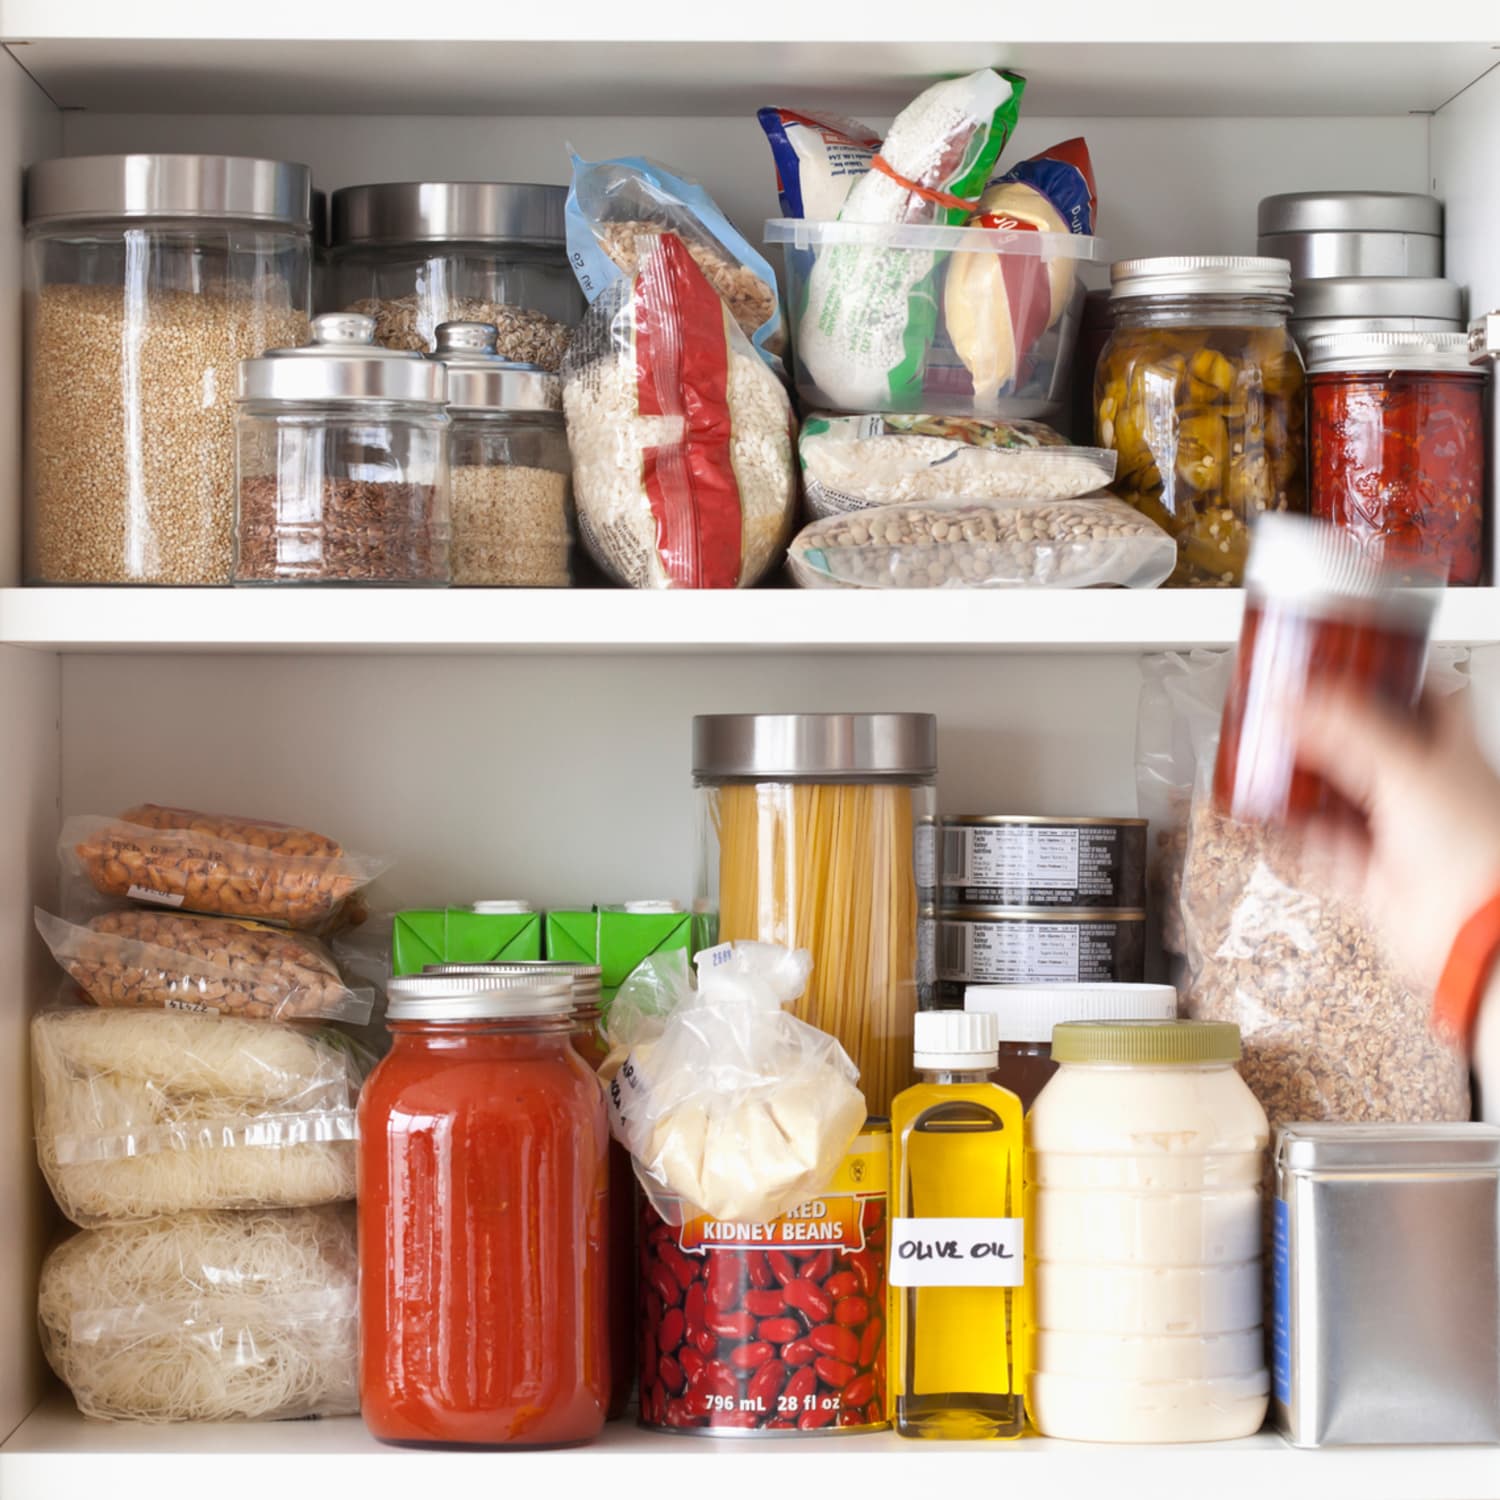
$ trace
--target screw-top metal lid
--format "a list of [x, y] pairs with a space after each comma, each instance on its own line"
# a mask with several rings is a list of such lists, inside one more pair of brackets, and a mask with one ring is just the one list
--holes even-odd
[[1244, 256], [1184, 256], [1137, 259], [1117, 262], [1111, 267], [1111, 300], [1116, 302], [1138, 297], [1214, 294], [1256, 296], [1289, 296], [1291, 287], [1290, 263], [1282, 259]]
[[572, 983], [574, 1000], [576, 1005], [598, 1004], [602, 993], [602, 969], [599, 965], [567, 961], [537, 960], [533, 961], [516, 960], [488, 962], [431, 964], [424, 966], [423, 975], [510, 976], [564, 976]]
[[[1410, 569], [1388, 567], [1350, 532], [1320, 520], [1278, 512], [1261, 514], [1254, 526], [1245, 577], [1246, 589], [1267, 598], [1297, 603], [1313, 609], [1337, 609], [1342, 605], [1357, 604], [1362, 615], [1375, 607], [1379, 613], [1400, 619], [1425, 632], [1437, 604], [1434, 595], [1397, 588]], [[1436, 575], [1431, 582], [1441, 584], [1446, 580]]]
[[1155, 1020], [1176, 1018], [1179, 995], [1171, 985], [1135, 983], [1050, 984], [967, 986], [964, 1003], [966, 1012], [994, 1015], [1000, 1042], [1039, 1043], [1050, 1042], [1056, 1024], [1072, 1021]]
[[340, 312], [320, 314], [311, 321], [312, 342], [300, 347], [267, 351], [264, 355], [239, 363], [239, 400], [330, 401], [378, 401], [444, 405], [446, 398], [446, 366], [413, 352], [389, 349], [374, 343], [375, 319], [364, 314]]
[[1321, 318], [1349, 318], [1414, 317], [1448, 320], [1457, 324], [1462, 316], [1462, 289], [1458, 283], [1441, 278], [1387, 276], [1379, 277], [1348, 276], [1298, 280], [1292, 286], [1295, 314], [1298, 320]]
[[914, 1016], [914, 1064], [917, 1069], [967, 1071], [993, 1069], [998, 1063], [998, 1021], [993, 1015], [955, 1011], [922, 1011]]
[[126, 154], [60, 158], [35, 163], [25, 175], [25, 221], [27, 226], [100, 218], [166, 218], [249, 221], [311, 232], [311, 170], [300, 164], [237, 156], [163, 153]]
[[535, 365], [504, 360], [496, 354], [498, 332], [492, 324], [454, 321], [440, 324], [435, 331], [435, 349], [426, 358], [444, 363], [448, 372], [448, 407], [458, 410], [561, 412], [562, 405], [560, 379]]
[[1098, 1063], [1150, 1066], [1163, 1066], [1237, 1062], [1242, 1054], [1239, 1026], [1230, 1022], [1191, 1020], [1120, 1020], [1116, 1021], [1073, 1021], [1057, 1024], [1052, 1034], [1052, 1059], [1059, 1063]]
[[805, 713], [785, 714], [699, 715], [693, 719], [693, 775], [706, 779], [754, 777], [840, 780], [885, 779], [923, 779], [936, 775], [936, 721], [934, 715], [921, 713]]
[[1428, 195], [1380, 191], [1322, 191], [1271, 195], [1259, 201], [1257, 219], [1259, 235], [1328, 231], [1380, 231], [1432, 235], [1443, 234], [1443, 204]]
[[417, 974], [392, 979], [387, 987], [387, 1019], [436, 1022], [537, 1017], [567, 1016], [575, 1008], [574, 985], [568, 976], [527, 972], [516, 974], [486, 972], [481, 974]]
[[1471, 1172], [1477, 1169], [1500, 1170], [1500, 1126], [1475, 1123], [1289, 1123], [1278, 1130], [1274, 1157], [1281, 1170], [1324, 1172], [1361, 1172], [1380, 1171], [1433, 1173], [1448, 1170]]
[[1393, 372], [1400, 371], [1477, 373], [1471, 368], [1470, 339], [1466, 332], [1362, 331], [1320, 335], [1306, 341], [1307, 371], [1309, 375], [1325, 372]]
[[354, 186], [335, 191], [332, 198], [332, 244], [335, 249], [353, 245], [440, 242], [519, 243], [564, 247], [566, 188], [554, 185], [488, 182], [397, 182]]
[[494, 899], [476, 901], [471, 904], [470, 911], [476, 914], [491, 915], [521, 915], [530, 914], [535, 910], [531, 902], [518, 899]]

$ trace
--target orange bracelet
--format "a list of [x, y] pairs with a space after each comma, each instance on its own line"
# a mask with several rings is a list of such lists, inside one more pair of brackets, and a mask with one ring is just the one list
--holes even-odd
[[1435, 992], [1432, 1018], [1434, 1029], [1458, 1044], [1466, 1045], [1490, 976], [1500, 958], [1500, 890], [1475, 912], [1459, 929]]

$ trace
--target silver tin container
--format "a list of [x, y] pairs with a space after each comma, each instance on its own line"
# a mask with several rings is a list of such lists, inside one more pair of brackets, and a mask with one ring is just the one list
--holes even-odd
[[1349, 332], [1450, 332], [1463, 330], [1463, 290], [1457, 283], [1439, 278], [1395, 277], [1336, 277], [1299, 281], [1293, 284], [1294, 312], [1287, 325], [1303, 349], [1311, 338]]
[[1462, 1124], [1343, 1125], [1293, 1124], [1280, 1129], [1275, 1152], [1273, 1414], [1282, 1432], [1297, 1447], [1500, 1442], [1500, 1127]]
[[1130, 818], [1055, 817], [998, 815], [945, 815], [941, 820], [940, 865], [940, 902], [948, 906], [1065, 907], [1142, 909], [1145, 905], [1146, 819]]
[[1441, 202], [1426, 195], [1383, 192], [1335, 191], [1275, 195], [1261, 200], [1258, 210], [1258, 253], [1287, 259], [1297, 280], [1332, 277], [1442, 277], [1443, 219]]

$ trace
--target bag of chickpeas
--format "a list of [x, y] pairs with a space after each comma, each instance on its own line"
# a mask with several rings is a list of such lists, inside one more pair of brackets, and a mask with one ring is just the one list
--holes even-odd
[[892, 505], [827, 517], [805, 527], [790, 546], [790, 565], [794, 580], [801, 587], [877, 588], [1158, 587], [1171, 573], [1176, 561], [1176, 544], [1159, 526], [1110, 494], [1100, 493], [1073, 499], [941, 500]]

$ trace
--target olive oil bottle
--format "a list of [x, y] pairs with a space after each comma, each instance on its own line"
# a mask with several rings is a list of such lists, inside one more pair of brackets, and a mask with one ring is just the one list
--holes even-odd
[[1022, 1171], [1024, 1114], [1017, 1096], [989, 1080], [997, 1063], [998, 1017], [958, 1012], [922, 1012], [915, 1019], [915, 1065], [920, 1080], [892, 1101], [893, 1166], [888, 1272], [889, 1371], [897, 1432], [911, 1438], [969, 1439], [1017, 1437], [1024, 1427]]

